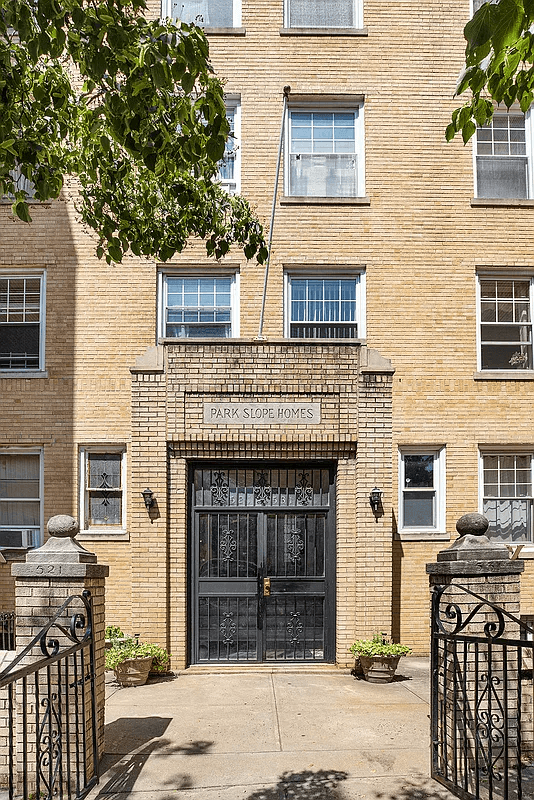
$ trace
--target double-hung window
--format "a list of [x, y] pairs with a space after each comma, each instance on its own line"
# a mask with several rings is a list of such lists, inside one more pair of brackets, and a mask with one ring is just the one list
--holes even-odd
[[516, 111], [504, 112], [496, 111], [489, 123], [477, 129], [475, 147], [476, 157], [476, 197], [481, 198], [508, 199], [528, 199], [532, 197], [532, 176], [531, 172], [532, 150], [531, 115]]
[[42, 498], [43, 494], [41, 460], [41, 452], [0, 452], [0, 547], [17, 548], [39, 547], [41, 543], [42, 519]]
[[36, 371], [43, 368], [44, 346], [44, 275], [4, 275], [0, 273], [0, 371]]
[[403, 448], [400, 452], [399, 469], [400, 529], [408, 532], [445, 531], [445, 449]]
[[292, 28], [361, 28], [362, 4], [361, 0], [286, 0], [285, 7], [286, 26]]
[[193, 23], [200, 26], [210, 28], [229, 28], [241, 26], [241, 0], [162, 0], [162, 16], [165, 18], [169, 17], [188, 24]]
[[526, 277], [508, 278], [488, 275], [479, 275], [479, 366], [480, 370], [533, 370], [532, 337], [532, 280]]
[[224, 156], [219, 163], [218, 178], [224, 188], [231, 194], [236, 194], [240, 192], [240, 125], [241, 113], [240, 104], [238, 99], [227, 99], [226, 104], [226, 117], [230, 127], [229, 136], [226, 143]]
[[499, 540], [519, 543], [533, 541], [532, 517], [532, 470], [533, 454], [483, 453], [481, 460], [482, 511], [487, 517], [490, 524], [488, 535]]
[[286, 175], [286, 195], [296, 197], [348, 198], [363, 196], [365, 187], [363, 132], [363, 102], [351, 108], [290, 108], [288, 118], [288, 151]]
[[364, 306], [365, 296], [365, 273], [355, 275], [322, 277], [298, 274], [286, 274], [286, 338], [365, 338], [365, 310]]
[[84, 533], [102, 533], [105, 529], [114, 532], [123, 532], [125, 525], [125, 494], [124, 490], [125, 480], [125, 450], [123, 446], [104, 448], [82, 448], [80, 469], [81, 479], [80, 483], [81, 491], [81, 515]]
[[206, 275], [202, 276], [161, 274], [161, 293], [162, 300], [160, 330], [160, 336], [164, 338], [226, 338], [238, 336], [237, 297], [237, 277], [235, 273], [220, 276]]

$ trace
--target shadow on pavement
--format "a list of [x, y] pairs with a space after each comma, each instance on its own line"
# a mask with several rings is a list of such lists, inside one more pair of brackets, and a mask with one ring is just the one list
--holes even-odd
[[345, 796], [338, 788], [338, 783], [347, 779], [348, 776], [346, 772], [320, 770], [315, 772], [305, 771], [296, 773], [288, 772], [282, 774], [278, 783], [274, 786], [258, 790], [247, 796], [246, 800], [287, 800], [345, 800]]

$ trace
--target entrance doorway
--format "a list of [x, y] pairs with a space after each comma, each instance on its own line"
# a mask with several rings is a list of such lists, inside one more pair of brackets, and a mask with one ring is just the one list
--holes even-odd
[[335, 651], [335, 522], [334, 465], [314, 462], [295, 465], [269, 462], [243, 465], [197, 465], [192, 467], [191, 573], [192, 577], [192, 663], [275, 662], [333, 662]]

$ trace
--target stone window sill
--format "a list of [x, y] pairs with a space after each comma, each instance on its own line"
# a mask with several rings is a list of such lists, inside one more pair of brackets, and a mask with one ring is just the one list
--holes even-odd
[[285, 196], [280, 199], [280, 205], [339, 205], [362, 206], [369, 206], [371, 202], [369, 196], [359, 197], [319, 197], [297, 196]]
[[449, 533], [441, 531], [431, 530], [414, 531], [402, 530], [395, 533], [395, 538], [402, 541], [450, 541], [451, 537]]
[[7, 370], [5, 371], [0, 371], [0, 379], [20, 379], [22, 378], [27, 379], [44, 378], [48, 378], [48, 371], [33, 371], [31, 370], [25, 371]]
[[100, 532], [87, 531], [81, 531], [76, 537], [76, 541], [130, 541], [130, 536], [129, 532], [123, 530], [115, 532], [109, 530], [105, 530]]
[[534, 200], [532, 199], [484, 198], [472, 198], [470, 202], [472, 207], [515, 207], [534, 208]]
[[509, 381], [534, 381], [534, 370], [510, 370], [492, 371], [491, 370], [476, 372], [473, 376], [474, 380], [487, 380], [492, 381], [496, 380]]
[[225, 27], [221, 28], [211, 27], [213, 28], [207, 27], [203, 29], [206, 35], [211, 36], [246, 36], [246, 29], [243, 27]]
[[295, 27], [293, 28], [281, 28], [279, 32], [281, 36], [357, 36], [364, 37], [368, 36], [368, 28], [313, 28]]

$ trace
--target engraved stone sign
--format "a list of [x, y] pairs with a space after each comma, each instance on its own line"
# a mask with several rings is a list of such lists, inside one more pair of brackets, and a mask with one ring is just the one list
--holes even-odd
[[309, 425], [321, 423], [321, 402], [259, 402], [241, 403], [231, 402], [209, 403], [205, 402], [204, 407], [204, 423], [215, 425]]

